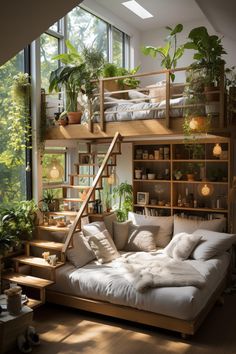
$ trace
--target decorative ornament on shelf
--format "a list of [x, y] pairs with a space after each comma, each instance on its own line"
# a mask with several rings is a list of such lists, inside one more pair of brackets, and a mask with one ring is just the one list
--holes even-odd
[[210, 184], [206, 182], [199, 184], [198, 189], [199, 194], [204, 197], [208, 197], [212, 195], [214, 189], [212, 185], [213, 184]]
[[219, 157], [221, 155], [222, 151], [222, 149], [219, 143], [216, 143], [213, 149], [213, 154], [215, 157]]

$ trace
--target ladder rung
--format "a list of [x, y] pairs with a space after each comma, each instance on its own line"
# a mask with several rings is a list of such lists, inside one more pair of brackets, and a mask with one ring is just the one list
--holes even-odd
[[10, 273], [2, 274], [2, 279], [12, 282], [14, 282], [18, 284], [23, 285], [30, 287], [39, 288], [43, 288], [48, 286], [54, 283], [53, 281], [45, 279], [32, 276], [19, 273], [15, 273], [14, 272]]
[[54, 269], [59, 267], [63, 265], [65, 263], [57, 261], [57, 264], [54, 266], [50, 265], [45, 259], [37, 257], [29, 256], [18, 256], [20, 257], [15, 257], [12, 259], [16, 262], [33, 266], [43, 268]]
[[26, 241], [25, 243], [35, 247], [44, 248], [53, 250], [57, 251], [61, 251], [64, 244], [62, 243], [50, 241], [44, 240], [39, 240], [35, 239], [37, 240]]

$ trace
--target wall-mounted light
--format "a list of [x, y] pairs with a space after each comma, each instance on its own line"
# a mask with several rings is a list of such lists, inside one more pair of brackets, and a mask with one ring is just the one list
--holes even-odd
[[28, 161], [25, 169], [26, 172], [31, 172], [31, 167], [29, 162]]
[[117, 184], [118, 178], [118, 177], [116, 173], [115, 168], [112, 168], [111, 173], [107, 179], [107, 182], [110, 186], [115, 185]]
[[215, 157], [219, 157], [221, 155], [222, 151], [222, 149], [219, 143], [216, 143], [213, 149], [213, 154]]

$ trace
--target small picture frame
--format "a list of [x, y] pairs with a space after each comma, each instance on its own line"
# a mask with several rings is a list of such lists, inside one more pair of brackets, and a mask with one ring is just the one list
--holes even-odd
[[84, 153], [80, 153], [79, 158], [79, 163], [82, 164], [90, 164], [91, 162], [91, 155], [89, 154]]
[[137, 192], [137, 204], [141, 205], [145, 205], [149, 204], [149, 193], [147, 192]]

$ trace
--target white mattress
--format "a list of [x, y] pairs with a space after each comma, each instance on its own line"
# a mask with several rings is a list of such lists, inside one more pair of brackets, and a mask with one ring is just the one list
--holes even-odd
[[112, 262], [100, 265], [95, 262], [91, 262], [82, 268], [75, 268], [72, 264], [68, 263], [64, 266], [57, 269], [56, 274], [57, 282], [49, 288], [52, 290], [76, 296], [105, 301], [115, 304], [123, 305], [169, 316], [185, 320], [192, 320], [202, 310], [211, 295], [220, 283], [223, 278], [225, 277], [230, 260], [229, 254], [225, 253], [219, 257], [206, 261], [186, 260], [193, 266], [206, 278], [206, 284], [203, 289], [199, 289], [193, 286], [177, 287], [164, 287], [148, 289], [145, 293], [139, 293], [134, 288], [124, 277], [119, 269], [115, 268], [115, 266]]

